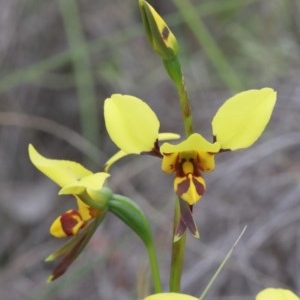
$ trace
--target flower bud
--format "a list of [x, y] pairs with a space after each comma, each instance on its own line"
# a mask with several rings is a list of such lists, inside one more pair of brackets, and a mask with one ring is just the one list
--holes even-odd
[[142, 18], [148, 41], [154, 50], [163, 60], [171, 60], [177, 57], [178, 49], [178, 44], [176, 39], [174, 35], [171, 31], [168, 26], [163, 19], [154, 9], [149, 3], [144, 0], [140, 0], [139, 2]]

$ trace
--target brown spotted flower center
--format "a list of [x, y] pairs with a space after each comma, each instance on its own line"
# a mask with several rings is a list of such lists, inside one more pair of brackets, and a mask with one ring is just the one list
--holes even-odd
[[199, 154], [195, 151], [190, 151], [188, 152], [183, 152], [179, 153], [176, 159], [174, 166], [174, 171], [175, 175], [174, 182], [174, 189], [177, 195], [187, 202], [191, 205], [195, 204], [201, 198], [205, 191], [205, 182], [203, 178], [199, 169], [200, 163]]

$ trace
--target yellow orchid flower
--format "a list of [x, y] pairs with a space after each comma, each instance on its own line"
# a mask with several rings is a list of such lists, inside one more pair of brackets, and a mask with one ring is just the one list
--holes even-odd
[[299, 300], [300, 298], [291, 291], [286, 289], [276, 288], [266, 288], [258, 293], [255, 299], [258, 300]]
[[109, 174], [104, 172], [96, 173], [95, 174], [78, 163], [72, 161], [49, 159], [43, 156], [31, 145], [29, 145], [29, 157], [34, 166], [61, 187], [60, 195], [67, 194], [71, 194], [75, 196], [78, 208], [69, 210], [60, 215], [52, 224], [50, 228], [50, 233], [54, 236], [59, 238], [76, 235], [78, 234], [80, 230], [86, 226], [90, 220], [100, 216], [105, 211], [100, 209], [91, 207], [81, 200], [81, 195], [86, 192], [88, 195], [92, 196], [95, 191], [101, 189]]
[[208, 172], [213, 170], [215, 166], [214, 158], [214, 154], [220, 152], [220, 146], [218, 142], [212, 143], [209, 142], [199, 134], [194, 133], [184, 141], [176, 145], [165, 143], [160, 147], [160, 150], [163, 155], [162, 166], [162, 170], [168, 173], [175, 173], [174, 184], [174, 189], [177, 195], [179, 196], [190, 205], [192, 205], [199, 201], [202, 195], [204, 194], [206, 186], [203, 178], [201, 172]]
[[55, 219], [52, 224], [50, 228], [50, 233], [55, 237], [60, 238], [70, 236], [77, 235], [82, 228], [86, 226], [89, 221], [94, 218], [101, 215], [102, 212], [99, 210], [91, 208], [77, 198], [78, 209], [72, 209], [65, 212]]
[[65, 212], [55, 219], [50, 228], [50, 233], [57, 238], [67, 237], [71, 237], [62, 247], [48, 256], [45, 261], [58, 261], [53, 270], [52, 274], [48, 277], [48, 281], [52, 281], [63, 275], [67, 271], [69, 267], [80, 254], [91, 238], [98, 227], [104, 219], [107, 213], [110, 212], [116, 216], [128, 226], [141, 238], [149, 252], [153, 264], [155, 257], [153, 247], [153, 240], [150, 226], [145, 216], [139, 206], [130, 199], [123, 196], [114, 194], [111, 190], [103, 186], [106, 180], [110, 175], [105, 172], [93, 173], [79, 164], [72, 161], [49, 159], [43, 156], [31, 145], [29, 145], [29, 157], [34, 166], [60, 186], [59, 195], [72, 195], [76, 198], [77, 204], [77, 209], [71, 209]]
[[157, 294], [156, 294], [148, 296], [142, 300], [197, 300], [198, 298], [185, 294], [177, 293], [159, 293]]
[[210, 142], [198, 133], [194, 133], [185, 140], [177, 145], [164, 142], [160, 147], [158, 141], [179, 138], [174, 134], [166, 134], [163, 140], [159, 134], [159, 122], [153, 110], [143, 101], [133, 96], [116, 94], [105, 100], [104, 109], [105, 124], [109, 134], [114, 143], [119, 147], [120, 151], [105, 164], [107, 169], [119, 159], [129, 154], [141, 154], [146, 153], [162, 157], [162, 171], [175, 174], [174, 183], [174, 189], [177, 195], [189, 204], [193, 205], [200, 200], [206, 188], [202, 173], [211, 171], [215, 168], [214, 158], [215, 154], [229, 150], [235, 150], [249, 147], [259, 138], [270, 119], [276, 100], [276, 92], [270, 88], [264, 88], [259, 90], [250, 90], [239, 93], [229, 99], [219, 108], [212, 121], [212, 127], [214, 142]]

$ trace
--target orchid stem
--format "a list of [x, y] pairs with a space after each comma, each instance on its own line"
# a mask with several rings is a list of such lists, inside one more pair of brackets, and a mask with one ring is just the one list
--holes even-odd
[[178, 58], [177, 57], [171, 60], [163, 60], [163, 63], [166, 70], [177, 89], [178, 95], [179, 97], [180, 107], [183, 118], [185, 133], [186, 137], [190, 136], [193, 132], [192, 117], [190, 105], [190, 102], [185, 83], [184, 78]]
[[161, 284], [160, 275], [156, 253], [153, 243], [153, 242], [147, 245], [147, 249], [149, 260], [150, 265], [151, 269], [152, 277], [155, 293], [159, 293], [162, 292], [162, 288]]
[[182, 75], [182, 80], [178, 86], [177, 84], [177, 88], [179, 97], [181, 111], [183, 116], [185, 133], [186, 137], [188, 137], [194, 132], [193, 127], [192, 117], [190, 105], [190, 102], [183, 76]]
[[186, 234], [183, 234], [181, 238], [178, 241], [174, 242], [175, 231], [178, 223], [180, 219], [180, 211], [179, 200], [177, 197], [176, 201], [174, 218], [174, 222], [172, 246], [171, 268], [170, 269], [170, 278], [169, 287], [171, 292], [180, 292], [181, 288], [181, 279], [184, 261], [185, 250], [186, 238]]
[[[180, 292], [181, 287], [181, 280], [185, 254], [186, 234], [183, 234], [181, 238], [178, 241], [174, 242], [174, 238], [176, 233], [176, 228], [181, 216], [180, 207], [179, 202], [181, 200], [177, 198], [176, 203], [174, 217], [174, 225], [172, 251], [171, 262], [169, 287], [171, 292]], [[185, 136], [188, 137], [193, 133], [192, 117], [189, 98], [185, 84], [179, 61], [176, 59], [171, 63], [163, 62], [166, 68], [176, 86], [179, 98], [180, 105], [181, 111], [183, 118], [184, 124]]]

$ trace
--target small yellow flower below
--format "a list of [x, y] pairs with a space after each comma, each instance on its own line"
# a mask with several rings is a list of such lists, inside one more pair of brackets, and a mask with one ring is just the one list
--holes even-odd
[[287, 289], [275, 288], [266, 288], [258, 293], [255, 299], [258, 300], [299, 300], [299, 297], [296, 295], [291, 291]]
[[186, 294], [172, 293], [160, 293], [158, 294], [151, 295], [143, 299], [144, 300], [197, 300], [199, 299], [192, 296]]
[[[99, 191], [103, 186], [106, 180], [110, 175], [105, 172], [93, 173], [89, 170], [85, 168], [80, 164], [72, 161], [63, 160], [49, 159], [43, 156], [31, 145], [29, 145], [29, 153], [30, 159], [33, 165], [62, 188], [59, 193], [61, 195], [72, 194], [76, 199], [78, 209], [71, 209], [65, 212], [55, 219], [50, 228], [50, 233], [54, 236], [59, 238], [76, 235], [80, 232], [81, 229], [87, 225], [89, 221], [101, 215], [105, 211], [101, 209], [91, 207], [82, 201], [82, 195], [85, 193], [94, 199], [97, 191]], [[103, 200], [103, 206], [105, 206], [105, 201]], [[101, 201], [102, 199], [95, 199]]]

